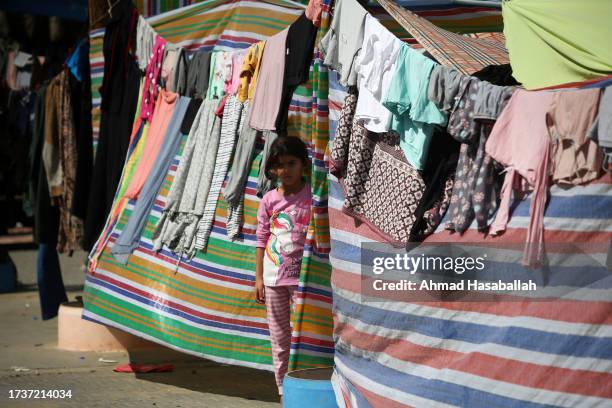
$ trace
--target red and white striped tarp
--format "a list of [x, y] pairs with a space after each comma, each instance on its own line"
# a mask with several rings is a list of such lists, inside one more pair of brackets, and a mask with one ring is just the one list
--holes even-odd
[[[364, 223], [358, 227], [353, 219], [342, 212], [343, 191], [337, 180], [330, 176], [329, 213], [332, 248], [331, 254], [334, 309], [335, 366], [334, 385], [340, 407], [445, 407], [452, 406], [475, 407], [579, 407], [612, 406], [612, 275], [604, 268], [588, 270], [584, 274], [600, 275], [596, 285], [586, 288], [566, 287], [567, 299], [550, 301], [519, 300], [498, 302], [432, 302], [364, 301], [362, 297], [361, 244], [379, 239]], [[606, 249], [612, 240], [612, 178], [608, 175], [593, 183], [565, 190], [553, 185], [545, 216], [546, 242], [601, 243]], [[524, 242], [529, 216], [528, 198], [514, 210], [507, 232], [495, 242]], [[490, 242], [473, 228], [462, 235], [439, 232], [428, 238], [427, 242], [481, 243]], [[332, 136], [345, 93], [332, 76], [330, 80], [330, 129]], [[516, 249], [510, 258], [519, 263], [523, 251]]]

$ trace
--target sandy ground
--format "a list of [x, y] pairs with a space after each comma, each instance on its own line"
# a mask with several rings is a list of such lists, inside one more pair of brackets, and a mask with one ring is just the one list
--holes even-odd
[[[273, 375], [269, 372], [219, 364], [162, 347], [137, 351], [108, 353], [72, 352], [57, 349], [57, 319], [41, 321], [38, 297], [36, 289], [35, 251], [14, 251], [10, 254], [17, 267], [21, 291], [8, 294], [0, 294], [0, 407], [225, 407], [279, 407]], [[84, 278], [82, 263], [85, 253], [75, 253], [72, 258], [62, 256], [61, 260], [64, 282], [69, 292], [69, 301], [81, 293]], [[112, 372], [116, 365], [129, 362], [140, 363], [173, 363], [176, 369], [170, 373], [128, 374]], [[73, 397], [61, 399], [10, 399], [11, 390], [70, 390]], [[100, 358], [117, 362], [101, 362]]]

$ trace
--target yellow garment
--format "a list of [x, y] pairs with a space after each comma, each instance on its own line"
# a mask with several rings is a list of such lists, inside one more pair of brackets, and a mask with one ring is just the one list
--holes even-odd
[[612, 0], [600, 0], [579, 1], [571, 0], [513, 0], [503, 2], [504, 33], [514, 77], [528, 89], [535, 89], [572, 82], [577, 82], [612, 74], [612, 48], [609, 43], [612, 38]]
[[247, 99], [251, 101], [254, 95], [261, 62], [261, 59], [265, 45], [265, 41], [260, 41], [260, 42], [253, 44], [248, 50], [243, 63], [241, 71], [239, 88], [237, 94], [238, 100], [244, 103]]

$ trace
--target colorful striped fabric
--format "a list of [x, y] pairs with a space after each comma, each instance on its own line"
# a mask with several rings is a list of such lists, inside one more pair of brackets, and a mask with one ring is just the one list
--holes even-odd
[[[575, 283], [557, 282], [567, 293], [565, 300], [542, 301], [522, 300], [491, 302], [448, 302], [364, 301], [362, 297], [361, 246], [364, 242], [378, 241], [377, 235], [364, 225], [357, 226], [353, 219], [342, 213], [343, 191], [336, 179], [331, 176], [329, 205], [331, 240], [332, 285], [334, 296], [334, 336], [336, 344], [334, 384], [339, 407], [402, 406], [430, 407], [467, 406], [516, 407], [589, 406], [610, 406], [612, 402], [612, 285], [609, 272], [604, 266], [612, 235], [612, 177], [608, 175], [589, 185], [563, 189], [553, 186], [545, 216], [546, 243], [588, 243], [596, 252], [589, 255], [604, 261], [602, 267], [585, 269], [585, 274], [597, 277], [589, 288], [577, 290]], [[440, 230], [425, 241], [432, 243], [478, 244], [483, 247], [492, 243], [514, 249], [503, 251], [507, 258], [486, 273], [505, 273], [519, 264], [529, 218], [529, 198], [514, 210], [509, 227], [503, 237], [485, 239], [474, 227], [461, 236]], [[330, 127], [332, 136], [345, 93], [332, 75], [330, 79]], [[562, 264], [564, 254], [549, 252], [549, 257]]]
[[[281, 30], [294, 21], [304, 8], [300, 2], [285, 0], [252, 1], [244, 0], [208, 0], [148, 18], [151, 25], [164, 39], [192, 50], [202, 49], [211, 50], [229, 50], [239, 48], [248, 48], [251, 44], [267, 37]], [[99, 89], [102, 83], [104, 65], [103, 48], [104, 28], [90, 32], [90, 63], [92, 83], [92, 120], [94, 145], [98, 144], [100, 112], [100, 96]], [[144, 5], [137, 3], [139, 9], [143, 10]]]
[[399, 6], [391, 0], [378, 0], [385, 10], [397, 20], [405, 30], [413, 36], [440, 64], [454, 68], [465, 74], [471, 74], [489, 65], [505, 64], [509, 62], [508, 52], [505, 47], [502, 34], [498, 33], [495, 40], [484, 39], [460, 35], [443, 29], [412, 12]]
[[[227, 207], [222, 197], [218, 202], [213, 226], [206, 253], [198, 252], [193, 260], [179, 262], [170, 251], [152, 252], [152, 233], [162, 210], [180, 158], [180, 153], [176, 156], [151, 213], [140, 243], [126, 266], [119, 264], [110, 254], [110, 249], [131, 213], [134, 204], [128, 201], [124, 207], [118, 194], [113, 211], [119, 216], [113, 225], [112, 218], [103, 233], [110, 236], [109, 245], [102, 252], [95, 270], [88, 275], [85, 288], [85, 305], [84, 318], [110, 325], [181, 351], [223, 362], [271, 370], [272, 364], [268, 330], [264, 306], [255, 303], [253, 295], [255, 260], [256, 213], [259, 201], [255, 194], [262, 147], [259, 143], [245, 193], [244, 225], [239, 241], [231, 242], [227, 239], [226, 228]], [[313, 190], [313, 216], [307, 237], [298, 298], [293, 323], [290, 369], [330, 366], [333, 360], [333, 353], [329, 251], [329, 235], [327, 211], [327, 177], [323, 159], [329, 133], [327, 125], [327, 71], [320, 66], [320, 59], [316, 58], [312, 67], [310, 80], [298, 90], [291, 104], [290, 129], [309, 142], [314, 164], [311, 179]], [[236, 49], [245, 47], [286, 27], [302, 12], [303, 6], [297, 3], [277, 1], [267, 2], [244, 1], [228, 2], [217, 1], [197, 4], [152, 18], [151, 23], [156, 30], [170, 40], [192, 48]], [[131, 179], [131, 169], [139, 159], [139, 145], [135, 139], [125, 168], [119, 191], [123, 191]], [[326, 11], [322, 18], [321, 36], [330, 24]]]
[[198, 0], [134, 0], [133, 2], [141, 14], [145, 17], [153, 16], [179, 8], [187, 6], [191, 4], [199, 2]]

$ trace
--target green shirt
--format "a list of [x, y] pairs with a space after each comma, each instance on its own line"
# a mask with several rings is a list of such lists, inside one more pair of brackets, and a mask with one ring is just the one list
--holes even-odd
[[419, 170], [423, 169], [426, 159], [431, 139], [433, 135], [434, 125], [445, 125], [447, 121], [447, 115], [440, 111], [428, 98], [428, 88], [431, 72], [436, 63], [403, 43], [399, 52], [395, 71], [388, 90], [382, 101], [384, 106], [391, 111], [393, 115], [390, 128], [400, 134], [400, 145], [404, 152], [407, 159], [413, 167]]

